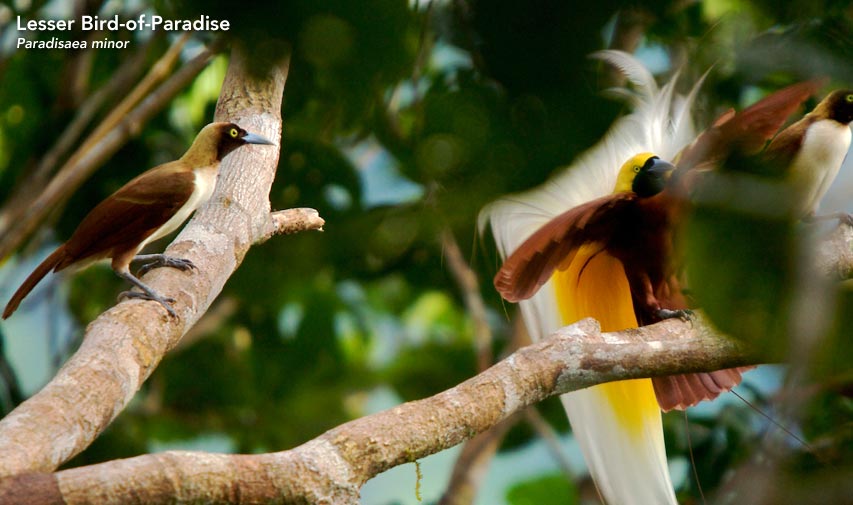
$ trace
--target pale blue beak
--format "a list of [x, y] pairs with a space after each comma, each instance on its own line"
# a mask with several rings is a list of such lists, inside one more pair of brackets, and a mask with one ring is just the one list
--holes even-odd
[[255, 134], [251, 133], [247, 133], [246, 135], [242, 137], [242, 141], [249, 144], [275, 145], [273, 142], [262, 136]]

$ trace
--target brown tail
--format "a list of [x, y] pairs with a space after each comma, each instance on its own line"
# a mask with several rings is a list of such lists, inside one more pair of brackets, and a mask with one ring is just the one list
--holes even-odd
[[18, 307], [21, 302], [39, 282], [44, 276], [56, 267], [65, 256], [65, 246], [63, 245], [58, 248], [39, 265], [27, 278], [14, 294], [6, 306], [3, 313], [2, 318], [7, 319]]

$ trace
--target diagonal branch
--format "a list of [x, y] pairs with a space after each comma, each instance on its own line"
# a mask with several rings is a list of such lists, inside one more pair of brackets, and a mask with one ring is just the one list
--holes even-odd
[[184, 33], [175, 41], [150, 69], [140, 82], [133, 88], [117, 106], [112, 109], [89, 136], [79, 150], [84, 153], [89, 148], [100, 140], [120, 123], [123, 117], [132, 111], [134, 107], [150, 94], [155, 87], [166, 78], [179, 60], [181, 52], [190, 38], [189, 33]]
[[461, 443], [507, 419], [519, 410], [551, 396], [609, 381], [681, 373], [708, 371], [757, 363], [761, 360], [743, 345], [714, 334], [707, 326], [672, 320], [641, 328], [601, 334], [599, 324], [590, 318], [561, 329], [546, 340], [521, 349], [484, 372], [447, 391], [341, 425], [292, 450], [258, 455], [231, 455], [176, 451], [135, 457], [38, 476], [17, 476], [0, 481], [0, 501], [11, 504], [16, 491], [33, 503], [32, 496], [47, 496], [46, 502], [121, 504], [128, 503], [188, 503], [207, 502], [284, 503], [357, 504], [361, 485], [378, 473]]
[[110, 80], [89, 96], [79, 107], [72, 121], [68, 124], [53, 146], [42, 156], [36, 168], [20, 181], [0, 212], [0, 228], [5, 228], [9, 220], [21, 212], [21, 208], [27, 205], [46, 184], [50, 175], [59, 163], [73, 147], [103, 105], [133, 84], [143, 70], [148, 53], [153, 43], [159, 39], [160, 35], [156, 33], [152, 38], [124, 62], [112, 75]]
[[[88, 326], [80, 349], [42, 390], [0, 421], [0, 475], [52, 470], [88, 446], [124, 408], [165, 355], [206, 311], [252, 245], [276, 230], [270, 211], [269, 192], [278, 162], [279, 150], [268, 146], [248, 146], [228, 156], [221, 164], [219, 181], [213, 197], [197, 214], [166, 250], [170, 255], [190, 259], [198, 268], [193, 272], [183, 272], [166, 268], [149, 272], [144, 279], [153, 289], [177, 299], [173, 306], [180, 317], [171, 319], [158, 304], [137, 300], [125, 301], [104, 313]], [[249, 130], [273, 139], [281, 138], [281, 100], [289, 63], [287, 58], [266, 77], [256, 78], [247, 72], [244, 53], [234, 50], [217, 108], [215, 120], [233, 120]], [[320, 225], [315, 221], [306, 221], [306, 226], [315, 228]]]

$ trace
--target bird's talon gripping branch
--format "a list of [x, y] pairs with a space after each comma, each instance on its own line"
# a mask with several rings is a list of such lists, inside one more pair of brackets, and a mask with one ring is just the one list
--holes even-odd
[[838, 220], [839, 224], [844, 224], [853, 227], [853, 214], [841, 211], [842, 212], [835, 212], [830, 214], [820, 215], [813, 213], [807, 215], [801, 220], [805, 223], [815, 223], [830, 220]]
[[689, 309], [679, 309], [675, 310], [665, 309], [659, 309], [657, 312], [658, 317], [663, 320], [677, 318], [685, 322], [689, 322], [693, 320], [694, 316], [694, 312]]
[[156, 268], [165, 267], [175, 268], [182, 271], [197, 270], [197, 268], [191, 260], [168, 256], [164, 254], [152, 254], [148, 255], [137, 255], [132, 261], [151, 261], [142, 265], [137, 272], [137, 277], [140, 277], [149, 271]]
[[115, 272], [121, 277], [128, 281], [137, 287], [142, 292], [132, 291], [125, 291], [119, 295], [119, 299], [124, 298], [149, 300], [158, 302], [168, 311], [171, 316], [177, 317], [177, 314], [171, 305], [177, 300], [161, 295], [128, 271], [124, 270]]
[[144, 292], [134, 291], [129, 290], [121, 292], [118, 296], [119, 299], [139, 299], [144, 300], [157, 301], [163, 303], [171, 304], [176, 302], [175, 298], [170, 297], [152, 296]]
[[155, 301], [161, 304], [171, 316], [177, 318], [177, 313], [170, 304], [175, 303], [176, 300], [170, 297], [164, 297], [160, 296], [155, 293], [149, 293], [134, 291], [123, 291], [118, 296], [118, 300], [127, 299], [137, 299]]

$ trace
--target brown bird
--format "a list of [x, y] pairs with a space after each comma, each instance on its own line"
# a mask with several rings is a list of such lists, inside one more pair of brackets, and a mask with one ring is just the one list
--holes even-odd
[[[734, 151], [741, 155], [755, 155], [764, 150], [765, 154], [778, 150], [781, 138], [788, 135], [802, 120], [779, 132], [788, 117], [800, 107], [805, 100], [816, 93], [823, 84], [823, 79], [813, 79], [788, 86], [771, 94], [740, 112], [730, 109], [718, 117], [711, 126], [699, 135], [696, 140], [680, 152], [677, 157], [678, 172], [682, 173], [699, 168], [713, 168]], [[774, 139], [767, 145], [769, 139]]]
[[833, 218], [838, 218], [853, 226], [853, 217], [846, 213], [840, 212], [823, 216], [816, 216], [817, 207], [837, 175], [850, 146], [851, 140], [850, 124], [853, 119], [853, 90], [848, 89], [834, 91], [824, 98], [812, 111], [777, 135], [767, 147], [766, 158], [784, 174], [785, 181], [791, 186], [794, 197], [793, 212], [795, 217], [807, 220]]
[[90, 211], [67, 241], [60, 246], [37, 267], [16, 291], [6, 306], [2, 316], [5, 320], [16, 310], [22, 300], [49, 271], [57, 272], [72, 267], [79, 269], [99, 260], [110, 259], [112, 268], [116, 274], [139, 288], [141, 292], [127, 291], [122, 296], [157, 301], [173, 316], [177, 316], [170, 304], [175, 300], [160, 295], [132, 274], [129, 268], [132, 260], [151, 261], [141, 267], [138, 276], [153, 268], [165, 266], [186, 270], [195, 268], [191, 261], [159, 254], [137, 255], [146, 244], [163, 237], [175, 230], [201, 205], [211, 197], [217, 177], [220, 161], [229, 153], [245, 144], [274, 144], [262, 136], [249, 133], [234, 123], [218, 122], [209, 124], [202, 129], [186, 153], [178, 160], [160, 165], [145, 172], [130, 181]]

